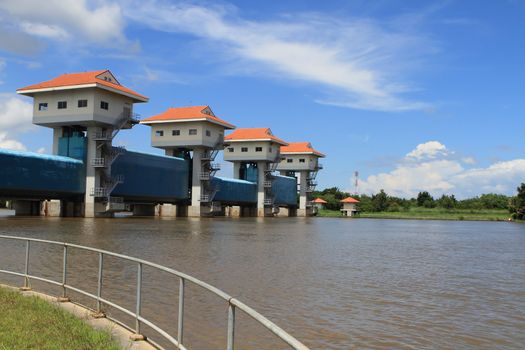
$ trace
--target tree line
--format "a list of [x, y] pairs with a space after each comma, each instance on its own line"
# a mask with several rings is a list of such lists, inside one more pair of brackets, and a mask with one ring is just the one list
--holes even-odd
[[493, 209], [509, 210], [514, 219], [525, 219], [525, 183], [522, 183], [517, 189], [517, 196], [509, 196], [491, 193], [481, 195], [476, 197], [459, 200], [453, 195], [449, 195], [443, 194], [442, 196], [435, 198], [428, 192], [424, 191], [418, 193], [417, 197], [408, 199], [389, 195], [382, 189], [378, 193], [371, 195], [351, 195], [350, 193], [342, 191], [336, 187], [327, 188], [321, 191], [317, 191], [313, 193], [314, 198], [318, 197], [327, 201], [325, 208], [331, 210], [339, 210], [341, 206], [340, 200], [345, 198], [351, 196], [359, 200], [358, 210], [364, 212], [380, 212], [389, 211], [394, 212], [403, 211], [407, 211], [413, 208], [439, 208], [451, 210], [456, 209], [476, 210]]

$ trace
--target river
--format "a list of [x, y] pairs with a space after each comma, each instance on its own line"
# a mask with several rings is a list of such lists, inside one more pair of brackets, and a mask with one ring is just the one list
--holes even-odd
[[[237, 297], [270, 319], [313, 349], [525, 349], [525, 224], [503, 222], [419, 221], [321, 218], [159, 219], [145, 218], [98, 219], [19, 217], [0, 219], [0, 234], [24, 236], [82, 244], [146, 259], [195, 276]], [[207, 296], [196, 288], [187, 290], [187, 314], [185, 342], [190, 349], [225, 349], [227, 308], [218, 298]], [[144, 315], [176, 332], [177, 280], [145, 269]], [[104, 296], [113, 298], [132, 309], [134, 304], [135, 267], [108, 259], [106, 266], [113, 271], [104, 276]], [[236, 349], [287, 349], [247, 317], [239, 316], [236, 326]], [[72, 252], [69, 282], [95, 289], [98, 256]], [[32, 249], [32, 273], [39, 272], [60, 280], [61, 250], [35, 245]], [[20, 267], [24, 258], [23, 244], [0, 241], [0, 266]], [[58, 294], [60, 290], [34, 282], [34, 288]], [[19, 285], [21, 280], [0, 274], [0, 281]]]

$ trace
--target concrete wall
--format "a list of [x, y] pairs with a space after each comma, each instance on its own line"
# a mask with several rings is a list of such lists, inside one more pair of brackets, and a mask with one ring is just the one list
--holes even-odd
[[[214, 147], [218, 141], [223, 141], [224, 128], [219, 125], [202, 121], [197, 122], [189, 122], [167, 123], [151, 124], [151, 145], [154, 147], [166, 148], [164, 147], [183, 147], [191, 148], [191, 146], [195, 146]], [[194, 129], [197, 131], [196, 135], [190, 135], [190, 129]], [[173, 135], [173, 130], [179, 130], [180, 135]], [[163, 132], [163, 136], [158, 136], [156, 132], [161, 131]], [[209, 131], [209, 136], [205, 133]]]
[[[298, 171], [305, 170], [313, 170], [317, 167], [318, 161], [318, 157], [313, 155], [303, 154], [280, 154], [284, 159], [280, 162], [277, 169], [280, 170]], [[305, 162], [301, 162], [302, 159]]]
[[[249, 141], [245, 142], [231, 142], [224, 151], [224, 160], [227, 161], [274, 161], [279, 155], [280, 146], [274, 142], [264, 141]], [[262, 148], [261, 152], [256, 152], [257, 146]], [[242, 152], [242, 148], [247, 148], [247, 152]]]
[[[33, 116], [33, 123], [39, 125], [52, 127], [78, 124], [86, 126], [98, 122], [111, 125], [115, 124], [117, 119], [122, 115], [125, 106], [132, 110], [132, 99], [124, 96], [100, 89], [89, 88], [84, 89], [55, 91], [36, 93], [34, 97]], [[87, 107], [78, 108], [78, 100], [87, 99]], [[58, 101], [67, 101], [67, 108], [63, 109], [58, 109]], [[48, 109], [45, 111], [39, 111], [39, 103], [48, 103]], [[108, 102], [109, 108], [106, 110], [100, 108], [100, 101]]]

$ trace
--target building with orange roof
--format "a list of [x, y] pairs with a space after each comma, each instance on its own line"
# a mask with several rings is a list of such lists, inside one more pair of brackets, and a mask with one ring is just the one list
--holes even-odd
[[272, 191], [272, 183], [275, 178], [272, 173], [275, 169], [280, 160], [280, 147], [289, 144], [273, 134], [270, 128], [241, 128], [235, 130], [224, 138], [226, 146], [224, 156], [224, 160], [233, 162], [234, 166], [234, 178], [239, 179], [257, 182], [258, 186], [257, 216], [272, 216], [276, 212], [275, 203], [275, 197]]
[[342, 208], [340, 209], [343, 215], [343, 216], [347, 216], [349, 217], [354, 216], [359, 213], [358, 212], [357, 205], [360, 201], [352, 197], [347, 197], [340, 201], [341, 204], [342, 202]]
[[277, 168], [281, 174], [289, 176], [294, 176], [298, 178], [299, 188], [299, 207], [297, 213], [298, 216], [309, 216], [315, 214], [315, 204], [311, 202], [310, 197], [316, 186], [316, 177], [319, 170], [323, 168], [319, 162], [319, 158], [325, 158], [324, 154], [314, 149], [310, 142], [292, 142], [286, 145], [280, 147], [281, 159]]
[[319, 210], [320, 209], [324, 209], [325, 205], [326, 203], [327, 205], [327, 201], [323, 200], [323, 199], [318, 197], [313, 200], [312, 201], [312, 202], [315, 208]]
[[123, 208], [123, 204], [118, 201], [113, 201], [111, 194], [115, 187], [124, 180], [120, 175], [111, 173], [111, 164], [123, 150], [112, 146], [112, 140], [121, 129], [128, 129], [137, 123], [133, 111], [133, 104], [149, 101], [147, 97], [122, 85], [108, 69], [95, 71], [63, 74], [50, 80], [20, 88], [16, 93], [33, 98], [33, 124], [53, 128], [53, 154], [68, 156], [80, 152], [84, 154], [86, 169], [86, 189], [84, 203], [84, 217], [111, 216], [113, 211]]
[[[143, 119], [140, 123], [151, 127], [151, 143], [153, 147], [164, 149], [167, 156], [177, 156], [192, 160], [191, 203], [188, 212], [189, 216], [211, 215], [215, 209], [212, 204], [217, 190], [212, 184], [211, 180], [220, 167], [219, 163], [215, 163], [214, 160], [218, 152], [223, 149], [224, 135], [225, 130], [234, 129], [234, 125], [216, 116], [208, 105], [170, 108], [160, 114]], [[166, 207], [162, 212], [167, 212]]]

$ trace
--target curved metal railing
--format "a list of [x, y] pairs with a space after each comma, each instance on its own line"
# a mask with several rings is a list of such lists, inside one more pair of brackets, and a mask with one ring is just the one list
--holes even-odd
[[[48, 283], [62, 287], [62, 298], [67, 299], [67, 291], [70, 290], [96, 300], [98, 313], [102, 313], [102, 304], [112, 307], [134, 318], [135, 324], [134, 332], [139, 340], [141, 336], [141, 325], [147, 325], [179, 349], [188, 350], [183, 344], [184, 328], [184, 295], [186, 282], [190, 282], [218, 296], [228, 303], [227, 342], [227, 350], [234, 350], [235, 313], [237, 308], [242, 311], [263, 326], [269, 330], [293, 349], [300, 350], [309, 350], [308, 348], [281, 328], [250, 307], [219, 289], [194, 277], [170, 268], [148, 261], [100, 249], [69, 243], [22, 237], [0, 235], [0, 239], [22, 241], [26, 242], [25, 261], [25, 268], [24, 273], [0, 269], [0, 273], [24, 277], [24, 289], [29, 289], [31, 279]], [[177, 336], [172, 335], [141, 315], [142, 272], [145, 265], [179, 277], [178, 323]], [[136, 306], [134, 311], [128, 309], [102, 297], [102, 279], [104, 268], [104, 256], [110, 256], [137, 263]], [[67, 284], [68, 248], [74, 248], [98, 253], [99, 257], [97, 295], [93, 294], [81, 289]], [[31, 242], [43, 243], [63, 247], [62, 282], [29, 274], [30, 250]], [[114, 320], [122, 324], [122, 322]]]

